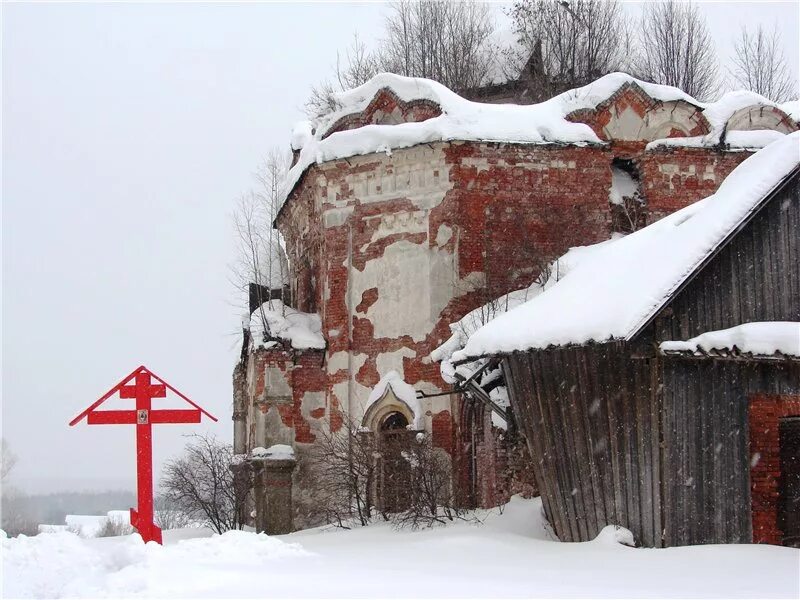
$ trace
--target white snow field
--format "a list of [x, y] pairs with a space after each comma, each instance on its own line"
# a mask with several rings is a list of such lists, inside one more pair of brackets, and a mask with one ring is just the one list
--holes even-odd
[[2, 586], [3, 598], [122, 597], [197, 598], [275, 597], [398, 598], [421, 597], [630, 597], [797, 598], [800, 594], [800, 550], [766, 545], [716, 545], [660, 549], [636, 549], [618, 543], [628, 532], [607, 527], [592, 543], [564, 543], [551, 540], [541, 517], [541, 501], [513, 498], [501, 515], [497, 509], [480, 513], [485, 519], [482, 525], [462, 521], [430, 530], [397, 531], [385, 522], [354, 530], [316, 529], [278, 537], [236, 531], [217, 536], [198, 529], [165, 532], [165, 546], [143, 545], [138, 535], [115, 538], [83, 539], [65, 532], [2, 540]]

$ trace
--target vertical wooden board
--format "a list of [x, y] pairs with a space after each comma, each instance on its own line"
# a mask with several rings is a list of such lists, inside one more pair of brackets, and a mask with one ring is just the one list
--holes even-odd
[[657, 355], [649, 364], [650, 386], [650, 419], [651, 439], [650, 437], [652, 462], [651, 485], [654, 493], [653, 520], [653, 534], [656, 547], [663, 547], [663, 528], [662, 515], [663, 501], [661, 471], [663, 457], [662, 452], [662, 441], [661, 422], [662, 416], [661, 401], [662, 387], [661, 358]]
[[598, 524], [602, 522], [602, 514], [598, 515], [599, 500], [596, 494], [595, 480], [597, 476], [593, 450], [585, 424], [586, 405], [585, 398], [586, 390], [593, 384], [582, 377], [583, 364], [585, 360], [583, 348], [571, 348], [564, 351], [569, 365], [562, 365], [565, 372], [569, 374], [568, 382], [572, 383], [565, 392], [569, 398], [567, 417], [572, 429], [570, 433], [574, 447], [576, 461], [572, 464], [579, 483], [573, 490], [578, 505], [583, 514], [586, 540], [593, 539], [599, 531]]
[[676, 525], [675, 536], [677, 545], [683, 545], [691, 543], [687, 533], [690, 520], [692, 516], [691, 511], [691, 500], [686, 483], [687, 478], [691, 476], [691, 460], [693, 447], [691, 443], [690, 424], [694, 422], [695, 415], [687, 401], [686, 392], [686, 376], [685, 372], [680, 372], [676, 378], [678, 382], [675, 389], [675, 398], [681, 405], [680, 418], [676, 424], [676, 433], [680, 441], [678, 450], [676, 477], [674, 483], [678, 503], [676, 507]]
[[546, 452], [548, 432], [543, 423], [538, 401], [539, 391], [533, 372], [534, 364], [532, 354], [517, 353], [513, 362], [514, 377], [527, 383], [526, 387], [520, 392], [525, 394], [529, 410], [528, 430], [532, 432], [532, 438], [530, 447], [534, 470], [547, 517], [557, 535], [564, 529], [563, 519], [558, 507], [554, 505], [553, 499], [552, 474], [544, 458]]
[[554, 524], [554, 517], [550, 501], [551, 495], [548, 483], [548, 478], [542, 463], [542, 437], [546, 434], [537, 426], [539, 422], [535, 399], [534, 382], [527, 367], [530, 359], [530, 354], [516, 353], [503, 360], [503, 368], [505, 379], [511, 393], [513, 387], [513, 396], [510, 392], [512, 406], [521, 407], [519, 427], [525, 434], [527, 444], [536, 481], [542, 500], [546, 516], [557, 533], [558, 529]]
[[[624, 523], [627, 513], [627, 496], [625, 492], [625, 474], [622, 444], [622, 420], [623, 416], [620, 411], [620, 404], [621, 390], [617, 387], [606, 386], [606, 410], [608, 418], [608, 426], [611, 466], [613, 482], [614, 506], [615, 513], [614, 518], [616, 524]], [[605, 354], [599, 351], [596, 356], [599, 373], [607, 373], [612, 368]]]
[[633, 414], [633, 427], [635, 454], [635, 460], [634, 465], [638, 487], [638, 508], [639, 518], [636, 527], [639, 539], [642, 544], [650, 546], [653, 544], [652, 535], [652, 492], [649, 481], [651, 473], [646, 450], [647, 445], [646, 441], [648, 433], [645, 429], [645, 416], [646, 406], [649, 406], [649, 397], [644, 397], [644, 390], [641, 365], [646, 361], [630, 361], [626, 370], [631, 384], [631, 395]]
[[661, 452], [662, 457], [660, 474], [663, 506], [662, 513], [662, 526], [664, 533], [664, 546], [674, 545], [675, 536], [673, 530], [675, 521], [674, 514], [677, 503], [673, 490], [675, 478], [675, 471], [674, 458], [676, 454], [674, 450], [675, 444], [675, 436], [676, 406], [673, 398], [674, 378], [672, 374], [674, 361], [670, 359], [663, 359], [661, 369], [661, 379], [662, 385], [660, 397], [661, 407], [661, 435], [662, 439]]
[[588, 539], [588, 533], [586, 523], [586, 515], [587, 511], [584, 505], [584, 498], [573, 491], [579, 489], [581, 484], [573, 432], [573, 426], [569, 419], [568, 408], [571, 395], [569, 388], [570, 375], [571, 371], [568, 361], [570, 349], [555, 349], [550, 354], [553, 372], [559, 373], [554, 382], [555, 394], [551, 397], [555, 400], [551, 404], [554, 423], [558, 425], [560, 443], [557, 452], [560, 458], [561, 474], [560, 485], [562, 498], [571, 516], [574, 539], [578, 541], [584, 541]]
[[708, 511], [706, 516], [713, 531], [708, 541], [713, 542], [726, 539], [725, 524], [729, 516], [725, 498], [727, 486], [722, 475], [726, 475], [723, 450], [720, 433], [722, 428], [720, 421], [723, 413], [726, 408], [727, 388], [726, 374], [723, 369], [716, 369], [711, 379], [712, 383], [709, 393], [707, 412], [710, 413], [707, 427], [704, 454], [707, 467], [705, 486], [710, 489], [705, 506]]
[[[614, 522], [613, 515], [613, 483], [610, 477], [610, 454], [611, 450], [610, 439], [611, 434], [608, 428], [608, 420], [604, 417], [605, 405], [604, 399], [608, 392], [608, 387], [597, 371], [597, 347], [583, 348], [580, 373], [578, 381], [584, 409], [582, 414], [587, 446], [591, 449], [592, 463], [591, 477], [593, 489], [597, 524], [600, 529], [607, 524]], [[595, 446], [602, 441], [605, 445], [600, 453], [595, 453]]]
[[561, 394], [560, 413], [564, 430], [567, 447], [573, 450], [567, 455], [571, 488], [569, 492], [574, 508], [581, 540], [589, 540], [592, 528], [590, 521], [595, 521], [592, 499], [587, 449], [580, 444], [583, 432], [578, 414], [581, 409], [575, 386], [576, 368], [576, 352], [574, 348], [567, 348], [558, 352], [556, 365], [564, 375], [565, 384], [561, 386]]
[[761, 266], [763, 270], [759, 281], [763, 296], [763, 300], [768, 314], [774, 316], [778, 314], [775, 305], [774, 295], [771, 290], [777, 289], [773, 286], [768, 286], [764, 284], [772, 281], [772, 268], [773, 256], [771, 250], [771, 236], [767, 221], [764, 217], [765, 212], [755, 218], [758, 222], [756, 232], [757, 236], [756, 241], [760, 239], [761, 245], [760, 249], [762, 260]]
[[738, 267], [739, 263], [734, 252], [727, 252], [725, 255], [725, 261], [728, 267], [728, 275], [730, 284], [729, 305], [731, 322], [742, 323], [742, 318], [740, 286], [741, 285]]
[[624, 520], [620, 524], [632, 530], [637, 529], [633, 524], [638, 524], [639, 520], [638, 474], [635, 465], [636, 461], [635, 448], [635, 434], [633, 430], [634, 416], [633, 406], [634, 401], [630, 396], [629, 390], [630, 384], [628, 373], [621, 382], [620, 388], [620, 409], [622, 441], [621, 446], [622, 453], [620, 457], [624, 468], [624, 485], [623, 490], [625, 494], [627, 511], [624, 515]]
[[560, 431], [554, 424], [552, 416], [551, 407], [554, 397], [552, 388], [548, 383], [551, 378], [548, 374], [548, 369], [552, 366], [547, 352], [540, 352], [535, 354], [536, 364], [530, 363], [531, 376], [536, 378], [540, 396], [540, 406], [542, 418], [542, 430], [545, 434], [543, 438], [544, 445], [542, 457], [543, 467], [549, 474], [549, 484], [552, 510], [554, 514], [558, 514], [558, 522], [559, 528], [555, 531], [562, 541], [576, 541], [573, 526], [573, 519], [563, 497], [561, 486], [562, 470], [558, 448], [561, 438]]

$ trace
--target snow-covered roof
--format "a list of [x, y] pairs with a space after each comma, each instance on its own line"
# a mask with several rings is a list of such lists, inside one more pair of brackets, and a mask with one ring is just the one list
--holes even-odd
[[471, 335], [488, 322], [534, 298], [554, 285], [564, 277], [584, 259], [601, 249], [613, 239], [593, 245], [574, 247], [548, 266], [548, 273], [544, 281], [539, 280], [533, 283], [529, 287], [514, 291], [469, 312], [457, 322], [450, 324], [451, 337], [429, 354], [432, 360], [441, 363], [440, 369], [443, 379], [452, 385], [458, 381], [457, 373], [462, 379], [467, 379], [483, 365], [483, 359], [477, 359], [469, 363], [454, 365], [454, 356], [464, 348]]
[[[662, 102], [683, 101], [698, 107], [711, 126], [711, 133], [697, 144], [716, 145], [727, 121], [737, 111], [752, 105], [778, 106], [769, 100], [755, 93], [743, 91], [727, 93], [715, 103], [702, 103], [677, 88], [645, 82], [624, 73], [610, 73], [585, 86], [568, 91], [543, 102], [530, 105], [488, 104], [466, 100], [439, 83], [428, 79], [404, 77], [383, 72], [357, 88], [335, 95], [335, 103], [339, 108], [319, 119], [315, 128], [308, 122], [299, 123], [292, 132], [291, 146], [300, 153], [297, 162], [289, 171], [283, 185], [283, 198], [287, 197], [304, 173], [311, 165], [358, 155], [385, 152], [425, 143], [454, 140], [541, 144], [552, 143], [579, 144], [604, 143], [587, 124], [571, 121], [566, 117], [575, 111], [593, 109], [607, 100], [625, 84], [635, 84], [652, 98]], [[380, 91], [388, 88], [401, 102], [426, 101], [437, 104], [443, 114], [423, 121], [388, 125], [371, 124], [349, 130], [330, 132], [343, 118], [364, 111]], [[780, 106], [796, 112], [794, 105], [788, 103]]]
[[665, 341], [660, 344], [661, 351], [666, 354], [675, 353], [687, 353], [702, 355], [717, 351], [764, 356], [782, 355], [800, 357], [800, 322], [750, 322], [727, 329], [707, 332], [685, 341]]
[[[322, 333], [321, 317], [315, 313], [303, 313], [283, 304], [280, 299], [274, 299], [264, 303], [249, 316], [249, 331], [255, 348], [263, 347], [268, 348], [276, 342], [268, 340], [280, 339], [289, 342], [292, 348], [299, 350], [312, 349], [323, 349], [327, 346]], [[265, 322], [267, 330], [265, 335]]]
[[470, 337], [464, 348], [453, 355], [454, 361], [521, 350], [631, 338], [638, 332], [684, 282], [723, 241], [759, 207], [763, 199], [800, 164], [800, 131], [784, 137], [751, 156], [737, 167], [722, 184], [716, 193], [626, 237], [607, 242], [586, 257], [548, 290], [483, 326]]

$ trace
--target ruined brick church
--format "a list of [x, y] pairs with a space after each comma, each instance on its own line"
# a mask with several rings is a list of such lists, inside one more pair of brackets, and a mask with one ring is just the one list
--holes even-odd
[[[234, 371], [234, 452], [248, 461], [256, 449], [288, 445], [294, 452], [291, 499], [294, 529], [316, 524], [313, 473], [304, 460], [323, 431], [337, 431], [351, 418], [363, 433], [379, 437], [397, 428], [425, 435], [451, 461], [453, 485], [466, 505], [489, 507], [505, 502], [512, 494], [536, 492], [529, 458], [503, 397], [484, 393], [456, 372], [447, 372], [437, 360], [437, 349], [450, 340], [463, 316], [535, 281], [547, 264], [573, 247], [596, 243], [633, 231], [713, 193], [728, 174], [748, 156], [777, 137], [798, 129], [796, 103], [779, 106], [753, 93], [732, 91], [713, 103], [703, 103], [674, 88], [649, 84], [618, 72], [541, 103], [525, 106], [471, 103], [435, 82], [384, 74], [338, 97], [338, 109], [314, 123], [298, 124], [292, 136], [293, 165], [286, 178], [285, 199], [273, 223], [283, 236], [289, 268], [287, 301], [265, 331], [246, 324], [241, 359]], [[393, 491], [379, 480], [375, 501], [389, 506]], [[384, 470], [398, 466], [385, 460]], [[256, 499], [255, 512], [265, 507]]]

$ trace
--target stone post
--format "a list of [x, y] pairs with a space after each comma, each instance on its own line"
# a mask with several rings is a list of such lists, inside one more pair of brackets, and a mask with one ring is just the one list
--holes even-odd
[[256, 514], [256, 528], [258, 532], [265, 532], [271, 535], [285, 534], [293, 531], [292, 482], [292, 476], [296, 463], [292, 447], [285, 445], [274, 445], [268, 449], [258, 448], [253, 450], [250, 460], [254, 473]]

